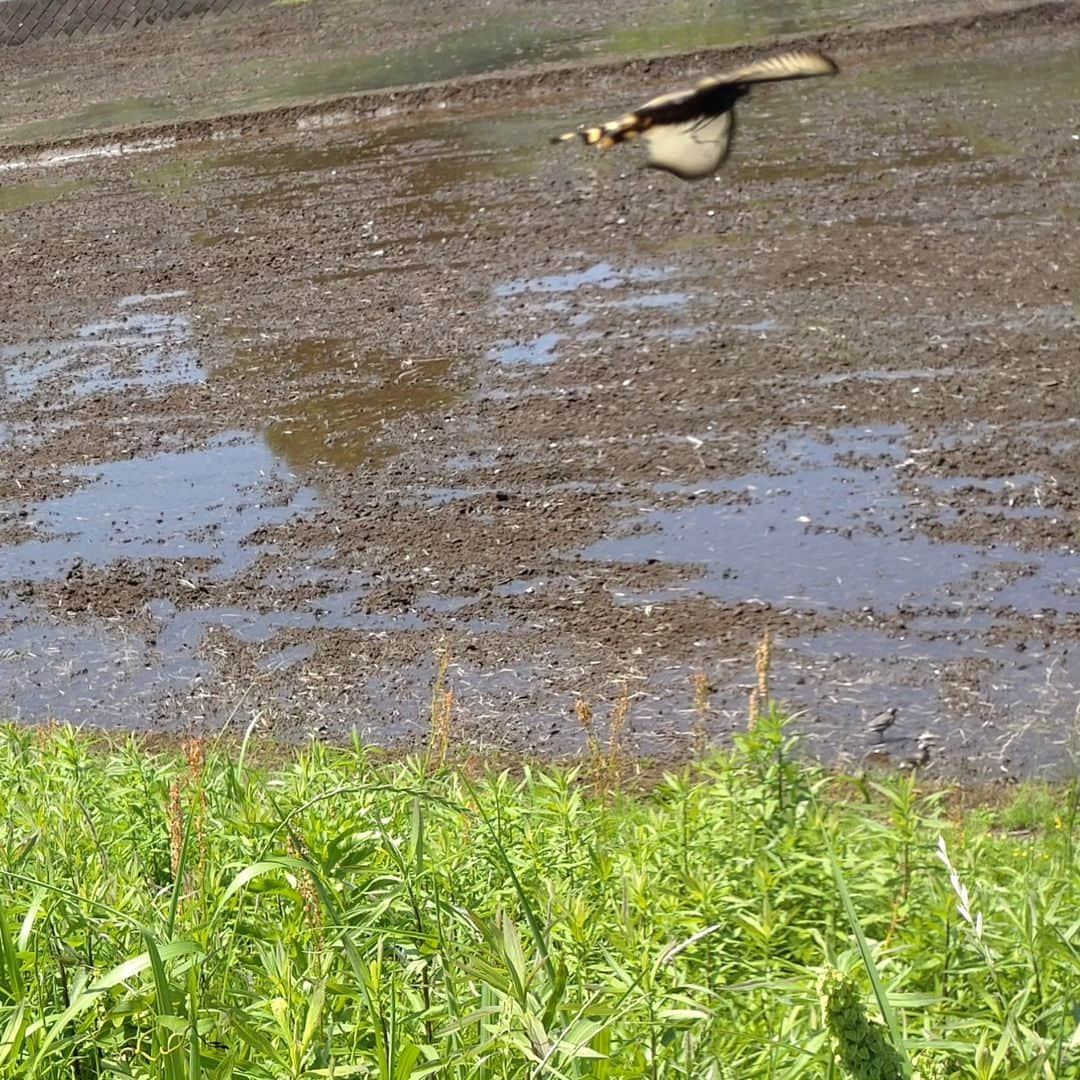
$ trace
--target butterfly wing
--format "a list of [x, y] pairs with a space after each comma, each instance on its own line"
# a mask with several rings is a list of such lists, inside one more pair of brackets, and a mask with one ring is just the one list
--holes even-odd
[[[658, 150], [660, 157], [666, 157], [668, 140], [678, 132], [691, 133], [701, 120], [707, 120], [732, 107], [740, 93], [729, 85], [703, 91], [696, 88], [663, 95], [650, 100], [632, 112], [604, 124], [584, 127], [553, 138], [553, 142], [577, 140], [605, 149], [642, 135]], [[694, 133], [704, 142], [715, 141], [722, 132], [718, 130]], [[722, 151], [718, 157], [718, 163], [724, 156]]]
[[829, 57], [817, 52], [798, 50], [762, 59], [724, 73], [701, 80], [695, 89], [705, 91], [717, 86], [741, 83], [752, 83], [833, 75], [838, 71], [837, 65]]
[[729, 152], [734, 125], [734, 114], [730, 109], [715, 116], [706, 116], [687, 122], [650, 125], [642, 134], [648, 150], [648, 165], [668, 171], [683, 179], [690, 180], [702, 178], [714, 172], [723, 162]]
[[748, 90], [752, 83], [836, 74], [837, 67], [831, 59], [819, 53], [799, 50], [773, 56], [700, 81], [694, 88], [658, 96], [616, 120], [556, 136], [554, 142], [580, 139], [603, 150], [641, 135], [648, 144], [650, 166], [667, 170], [685, 179], [696, 179], [715, 171], [726, 159], [734, 126], [734, 105]]

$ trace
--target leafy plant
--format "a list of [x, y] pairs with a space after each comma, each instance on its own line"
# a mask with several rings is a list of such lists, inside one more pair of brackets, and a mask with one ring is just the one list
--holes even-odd
[[[854, 797], [851, 783], [801, 761], [782, 712], [765, 700], [735, 750], [668, 773], [649, 792], [630, 794], [618, 784], [621, 758], [604, 746], [580, 768], [534, 767], [484, 774], [453, 767], [438, 731], [431, 750], [414, 759], [382, 761], [358, 744], [343, 750], [315, 744], [266, 765], [253, 727], [236, 751], [215, 742], [150, 753], [134, 740], [91, 739], [66, 729], [0, 728], [0, 1078], [67, 1080], [128, 1077], [181, 1080], [292, 1080], [339, 1077], [535, 1080], [542, 1078], [796, 1078], [835, 1075], [834, 1048], [841, 1033], [913, 1076], [1066, 1078], [1078, 1072], [1080, 967], [1076, 936], [1075, 808], [1068, 799], [1025, 794], [950, 818], [948, 791], [925, 792], [911, 779], [872, 778]], [[823, 959], [845, 975], [819, 987]]]

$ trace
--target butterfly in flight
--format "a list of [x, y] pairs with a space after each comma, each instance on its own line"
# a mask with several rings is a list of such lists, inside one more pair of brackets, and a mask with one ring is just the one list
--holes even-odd
[[702, 79], [694, 88], [662, 95], [617, 119], [600, 125], [586, 126], [553, 138], [553, 142], [580, 140], [605, 149], [641, 136], [648, 146], [648, 166], [666, 170], [685, 180], [700, 179], [716, 171], [727, 157], [735, 127], [734, 105], [747, 94], [754, 83], [832, 75], [838, 71], [836, 64], [824, 54], [811, 51], [792, 51], [750, 63], [723, 74]]

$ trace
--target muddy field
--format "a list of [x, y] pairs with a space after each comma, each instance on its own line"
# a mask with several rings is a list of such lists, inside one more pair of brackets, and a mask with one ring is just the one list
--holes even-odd
[[[0, 176], [3, 401], [0, 405], [0, 705], [20, 717], [181, 730], [258, 721], [278, 736], [362, 734], [380, 743], [423, 738], [438, 649], [449, 648], [457, 737], [470, 745], [561, 755], [580, 746], [574, 700], [590, 701], [601, 720], [628, 687], [632, 744], [642, 753], [676, 757], [744, 726], [757, 640], [775, 635], [774, 688], [815, 751], [829, 758], [904, 760], [924, 729], [937, 736], [928, 769], [996, 777], [1073, 771], [1080, 702], [1080, 18], [1074, 5], [1027, 18], [903, 34], [833, 34], [838, 79], [760, 88], [742, 105], [734, 157], [716, 180], [693, 185], [641, 169], [637, 147], [603, 155], [546, 141], [569, 124], [604, 117], [701, 71], [701, 57], [642, 63], [505, 83], [505, 92], [381, 119], [176, 145], [161, 151], [26, 166], [11, 152]], [[865, 734], [865, 718], [894, 705], [898, 720], [881, 745]], [[708, 709], [694, 692], [697, 672], [708, 679]]]

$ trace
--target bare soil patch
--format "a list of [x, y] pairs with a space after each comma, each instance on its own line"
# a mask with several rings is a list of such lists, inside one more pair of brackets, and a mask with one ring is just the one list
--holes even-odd
[[[582, 696], [603, 712], [629, 682], [633, 744], [644, 754], [678, 755], [743, 725], [755, 643], [767, 629], [776, 637], [775, 693], [797, 711], [812, 748], [829, 757], [903, 759], [925, 728], [939, 737], [930, 768], [1002, 776], [1069, 769], [1080, 685], [1079, 243], [1080, 84], [1075, 23], [959, 27], [954, 19], [939, 37], [847, 40], [840, 77], [818, 86], [772, 86], [747, 100], [732, 163], [716, 180], [694, 186], [642, 170], [634, 152], [600, 155], [545, 142], [566, 123], [601, 117], [701, 68], [693, 57], [664, 62], [659, 87], [640, 63], [605, 67], [603, 78], [538, 79], [499, 102], [18, 170], [1, 216], [4, 397], [0, 414], [1, 667], [5, 707], [21, 715], [180, 729], [259, 717], [280, 735], [340, 735], [354, 726], [381, 742], [421, 737], [437, 649], [450, 648], [459, 738], [490, 747], [563, 754], [580, 744], [572, 703]], [[894, 742], [874, 746], [863, 718], [891, 704], [900, 709]], [[694, 673], [708, 678], [709, 710], [695, 708]]]

